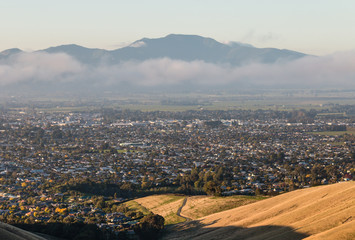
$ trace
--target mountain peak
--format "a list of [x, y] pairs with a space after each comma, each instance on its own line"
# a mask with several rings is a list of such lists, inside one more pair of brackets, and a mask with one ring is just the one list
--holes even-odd
[[13, 48], [5, 50], [1, 52], [0, 51], [0, 55], [5, 56], [9, 56], [13, 54], [16, 54], [22, 52], [22, 50], [18, 48]]
[[[191, 38], [200, 39], [206, 39], [206, 37], [200, 36], [201, 35], [187, 34], [170, 34], [164, 37], [165, 38], [177, 38], [186, 39], [190, 38], [191, 40]], [[212, 38], [207, 38], [209, 39], [210, 39]]]
[[56, 52], [65, 51], [63, 52], [70, 51], [74, 51], [87, 49], [89, 49], [82, 46], [75, 44], [63, 44], [65, 45], [53, 46], [55, 47], [50, 47], [44, 50], [44, 51], [49, 52]]
[[[235, 65], [239, 65], [252, 62], [273, 63], [282, 60], [290, 61], [307, 55], [293, 51], [268, 48], [256, 48], [247, 44], [236, 42], [231, 42], [227, 44], [222, 43], [215, 40], [197, 35], [174, 34], [170, 34], [160, 38], [143, 38], [134, 42], [127, 47], [122, 48], [110, 51], [101, 49], [93, 49], [80, 46], [76, 44], [69, 44], [52, 47], [39, 51], [50, 53], [66, 53], [79, 61], [86, 64], [93, 65], [98, 64], [103, 62], [112, 64], [116, 64], [125, 61], [142, 61], [150, 59], [165, 58], [187, 61], [202, 61], [210, 63], [218, 63]], [[10, 49], [1, 53], [0, 57], [4, 58], [20, 51], [19, 49]]]
[[232, 47], [242, 47], [240, 46], [245, 47], [255, 48], [253, 45], [241, 42], [236, 41], [232, 41], [227, 43], [226, 44]]
[[305, 54], [287, 50], [273, 49], [260, 49], [248, 44], [237, 42], [230, 42], [226, 44], [217, 41], [211, 38], [208, 38], [197, 35], [174, 34], [170, 34], [160, 38], [143, 38], [132, 43], [132, 44], [125, 48], [118, 49], [114, 51], [115, 55], [114, 57], [115, 61], [136, 60], [144, 60], [158, 58], [167, 58], [188, 61], [195, 61], [195, 60], [213, 63], [226, 63], [234, 65], [239, 65], [251, 62], [273, 63], [282, 60], [293, 60], [305, 56]]

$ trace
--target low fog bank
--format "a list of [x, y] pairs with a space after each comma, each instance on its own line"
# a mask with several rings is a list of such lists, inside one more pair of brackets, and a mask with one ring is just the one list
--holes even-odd
[[297, 60], [272, 64], [252, 63], [241, 66], [222, 65], [196, 61], [190, 62], [165, 58], [147, 60], [142, 62], [134, 61], [123, 62], [115, 65], [101, 64], [94, 66], [86, 65], [63, 53], [50, 54], [41, 52], [16, 54], [0, 61], [0, 86], [2, 90], [16, 92], [38, 90], [42, 92], [49, 91], [76, 91], [84, 93], [88, 91], [92, 92], [99, 91], [124, 91], [137, 90], [142, 91], [154, 89], [191, 90], [197, 89], [204, 90], [212, 89], [235, 88], [310, 88], [315, 89], [334, 88], [343, 89], [355, 87], [355, 51], [349, 51], [321, 57], [304, 57]]

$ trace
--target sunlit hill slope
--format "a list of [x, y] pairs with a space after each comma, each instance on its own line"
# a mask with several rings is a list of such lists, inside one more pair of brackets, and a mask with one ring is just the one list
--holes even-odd
[[222, 212], [206, 216], [193, 221], [188, 221], [177, 225], [173, 231], [165, 235], [164, 239], [269, 239], [355, 239], [355, 182], [346, 182], [330, 185], [310, 188], [295, 191]]

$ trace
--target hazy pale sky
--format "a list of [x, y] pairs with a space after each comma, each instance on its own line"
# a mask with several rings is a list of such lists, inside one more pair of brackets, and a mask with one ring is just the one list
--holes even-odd
[[324, 55], [340, 51], [355, 50], [355, 0], [349, 0], [216, 0], [107, 0], [0, 0], [0, 51], [16, 47], [28, 51], [42, 49], [52, 46], [72, 43], [92, 48], [115, 49], [129, 44], [144, 37], [153, 38], [162, 37], [171, 33], [184, 34], [194, 34], [213, 38], [221, 42], [236, 41], [248, 43], [258, 47], [269, 47], [284, 48], [316, 55]]

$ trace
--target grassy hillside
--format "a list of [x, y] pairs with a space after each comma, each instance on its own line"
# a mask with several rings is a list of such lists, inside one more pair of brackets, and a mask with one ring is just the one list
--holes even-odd
[[230, 197], [224, 197], [198, 196], [194, 196], [190, 197], [177, 195], [167, 194], [163, 195], [155, 195], [137, 199], [133, 201], [140, 205], [140, 206], [164, 217], [166, 225], [174, 224], [184, 222], [187, 220], [194, 219], [211, 214], [255, 202], [263, 198], [257, 197], [238, 196]]
[[355, 239], [355, 182], [342, 183], [299, 190], [295, 191], [257, 202], [200, 218], [195, 221], [191, 221], [179, 224], [175, 227], [174, 231], [166, 235], [165, 239], [270, 239]]
[[211, 214], [216, 213], [223, 211], [252, 203], [264, 199], [263, 197], [241, 196], [224, 197], [198, 196], [187, 197], [186, 205], [182, 208], [181, 215], [191, 219], [197, 219]]
[[177, 215], [177, 212], [180, 206], [181, 206], [184, 199], [184, 196], [179, 196], [167, 194], [168, 195], [155, 195], [137, 199], [133, 201], [135, 201], [145, 208], [151, 211], [156, 214], [158, 214], [164, 217], [166, 226], [167, 225], [183, 222], [185, 221], [185, 219]]

